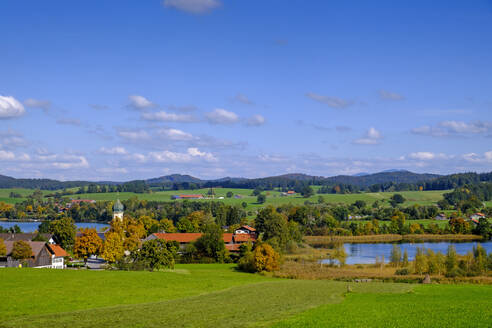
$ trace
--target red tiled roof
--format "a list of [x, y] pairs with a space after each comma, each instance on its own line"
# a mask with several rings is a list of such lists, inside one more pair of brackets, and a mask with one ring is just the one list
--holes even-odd
[[289, 194], [295, 194], [295, 191], [291, 190], [290, 190], [286, 193]]
[[53, 252], [56, 257], [62, 257], [69, 256], [69, 254], [60, 246], [56, 244], [48, 244], [49, 247]]
[[238, 244], [227, 244], [225, 245], [227, 250], [232, 251], [239, 251], [239, 249], [240, 245]]
[[230, 243], [232, 242], [233, 234], [231, 233], [223, 233], [223, 239], [225, 243]]
[[189, 243], [194, 241], [201, 237], [202, 233], [154, 233], [154, 234], [157, 238], [166, 240], [167, 241], [177, 241], [181, 243]]
[[237, 234], [235, 235], [234, 236], [234, 240], [236, 243], [241, 242], [246, 242], [250, 241], [252, 242], [256, 241], [256, 236], [251, 234]]
[[244, 228], [251, 231], [256, 231], [256, 229], [252, 227], [247, 225], [244, 225], [240, 228]]
[[183, 198], [201, 198], [204, 196], [200, 195], [181, 195], [178, 197]]

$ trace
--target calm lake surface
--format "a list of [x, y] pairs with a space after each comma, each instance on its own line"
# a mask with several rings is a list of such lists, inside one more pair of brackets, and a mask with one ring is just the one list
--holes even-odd
[[[392, 243], [355, 244], [348, 244], [349, 243], [343, 245], [348, 256], [346, 262], [348, 264], [371, 264], [375, 263], [376, 257], [384, 256], [385, 262], [389, 262], [391, 251], [394, 244]], [[422, 248], [431, 249], [435, 252], [439, 252], [446, 254], [449, 245], [454, 245], [458, 254], [463, 255], [472, 250], [477, 244], [477, 242], [425, 242], [421, 243], [396, 243], [401, 247], [402, 253], [407, 250], [409, 259], [410, 261], [414, 260], [417, 247]], [[492, 241], [488, 241], [479, 243], [489, 252], [492, 252]], [[322, 263], [329, 263], [329, 260], [323, 260]]]
[[[13, 225], [17, 225], [21, 228], [22, 232], [34, 232], [38, 227], [41, 223], [42, 222], [12, 222], [0, 221], [0, 226], [4, 228], [9, 228], [15, 226]], [[108, 224], [96, 223], [75, 223], [77, 227], [77, 229], [80, 228], [95, 228], [98, 232], [101, 228], [105, 228], [110, 226]]]

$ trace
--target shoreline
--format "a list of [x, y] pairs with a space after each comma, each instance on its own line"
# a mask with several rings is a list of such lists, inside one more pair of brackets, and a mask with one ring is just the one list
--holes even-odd
[[391, 234], [382, 234], [380, 235], [345, 236], [305, 236], [304, 241], [311, 246], [315, 247], [331, 245], [338, 243], [385, 243], [408, 242], [441, 242], [450, 241], [461, 242], [482, 241], [483, 237], [479, 235], [463, 234], [445, 234], [441, 235], [425, 234], [411, 234], [407, 235]]

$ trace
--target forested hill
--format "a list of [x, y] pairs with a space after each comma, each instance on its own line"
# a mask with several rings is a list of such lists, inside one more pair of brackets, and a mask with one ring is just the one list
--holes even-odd
[[[0, 188], [22, 188], [52, 190], [77, 187], [88, 186], [93, 190], [147, 192], [150, 188], [175, 189], [190, 189], [214, 187], [244, 188], [253, 189], [294, 188], [303, 185], [317, 185], [322, 186], [323, 192], [329, 193], [333, 192], [382, 191], [417, 190], [444, 190], [451, 189], [468, 184], [473, 184], [485, 181], [492, 181], [492, 172], [479, 174], [475, 173], [462, 173], [442, 176], [434, 174], [420, 174], [407, 171], [387, 171], [373, 174], [353, 176], [342, 175], [330, 177], [314, 176], [299, 173], [252, 179], [227, 177], [213, 180], [204, 180], [188, 175], [174, 174], [146, 180], [139, 180], [123, 182], [62, 181], [47, 179], [21, 179], [0, 175]], [[96, 186], [107, 186], [107, 188], [96, 188]]]

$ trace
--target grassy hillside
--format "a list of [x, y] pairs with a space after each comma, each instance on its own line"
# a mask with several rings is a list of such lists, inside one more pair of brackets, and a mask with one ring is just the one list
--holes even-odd
[[[316, 194], [309, 198], [304, 198], [298, 195], [283, 197], [279, 191], [268, 191], [263, 193], [267, 195], [266, 204], [278, 205], [291, 203], [294, 204], [302, 204], [306, 201], [317, 203], [320, 195], [326, 203], [341, 203], [348, 204], [353, 203], [357, 200], [365, 200], [369, 205], [378, 200], [383, 201], [388, 199], [395, 193], [372, 193], [350, 194]], [[209, 189], [199, 189], [197, 190], [163, 191], [141, 194], [128, 192], [114, 193], [91, 193], [72, 195], [66, 197], [100, 200], [115, 200], [118, 196], [122, 201], [132, 197], [152, 201], [171, 201], [171, 195], [190, 194], [199, 194], [206, 195]], [[220, 188], [215, 188], [215, 198], [224, 197], [220, 200], [227, 204], [234, 204], [239, 206], [246, 201], [248, 211], [265, 205], [258, 204], [256, 196], [252, 196], [252, 190], [248, 189]], [[447, 191], [408, 191], [406, 192], [400, 192], [407, 200], [404, 205], [410, 205], [414, 204], [425, 205], [433, 204], [442, 198], [442, 194]], [[26, 198], [9, 198], [9, 194], [13, 191], [26, 197], [34, 191], [30, 189], [0, 189], [0, 200], [9, 203], [15, 203], [23, 200]], [[241, 198], [227, 198], [226, 195], [229, 191]], [[48, 191], [43, 191], [44, 194], [52, 193]]]
[[265, 276], [235, 272], [231, 265], [179, 265], [175, 271], [157, 272], [86, 271], [29, 269], [0, 269], [0, 289], [4, 298], [0, 305], [1, 327], [160, 327], [164, 326], [177, 327], [242, 327], [265, 326], [291, 327], [354, 326], [380, 326], [386, 320], [388, 326], [408, 326], [430, 321], [434, 327], [480, 327], [490, 322], [491, 286], [418, 286], [409, 284], [377, 283], [350, 284], [352, 292], [346, 297], [347, 282], [273, 279]]

